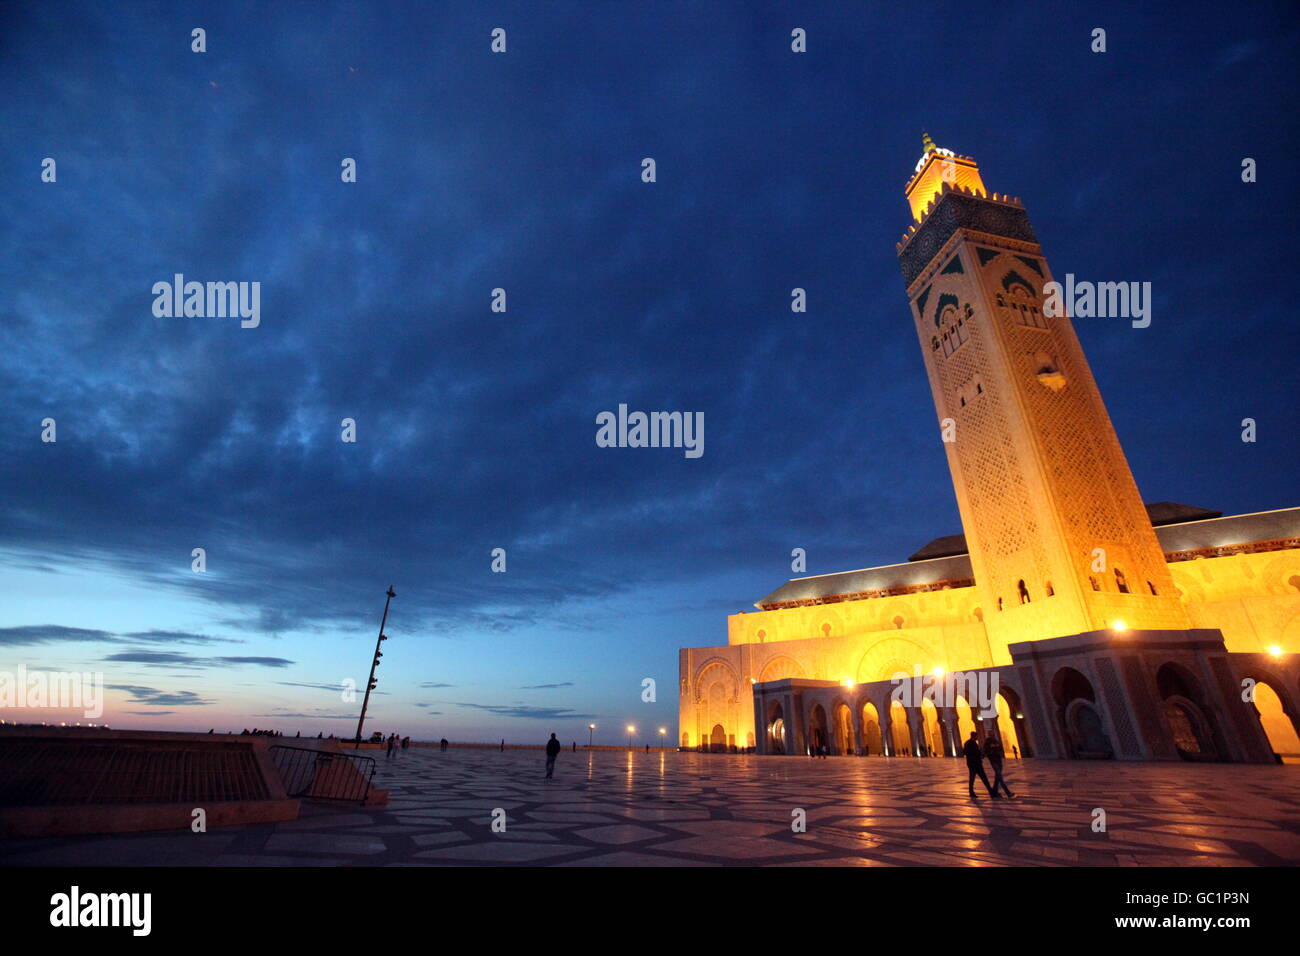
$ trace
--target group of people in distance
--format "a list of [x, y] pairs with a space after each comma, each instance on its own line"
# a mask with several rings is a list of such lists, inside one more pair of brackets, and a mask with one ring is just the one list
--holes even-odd
[[[997, 734], [989, 734], [981, 746], [977, 731], [972, 730], [962, 750], [968, 772], [968, 792], [971, 799], [978, 799], [974, 786], [976, 778], [982, 781], [992, 799], [1000, 799], [1003, 792], [1009, 799], [1015, 796], [1007, 784], [1004, 775], [1005, 751]], [[545, 748], [546, 757], [545, 778], [552, 779], [557, 758], [563, 748], [556, 735], [552, 732]], [[410, 745], [410, 737], [400, 738], [394, 733], [387, 738], [387, 757], [392, 758], [398, 748], [407, 749]], [[994, 772], [994, 781], [990, 783], [984, 768], [985, 759]], [[448, 748], [448, 741], [444, 737], [440, 742], [440, 748], [444, 753]]]

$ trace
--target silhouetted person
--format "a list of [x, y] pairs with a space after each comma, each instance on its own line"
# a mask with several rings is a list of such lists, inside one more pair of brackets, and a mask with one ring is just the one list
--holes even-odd
[[1017, 746], [1013, 744], [1013, 756], [1018, 759], [1019, 759], [1020, 754]]
[[572, 752], [576, 753], [576, 741], [574, 741], [572, 745]]
[[446, 752], [448, 750], [449, 742], [445, 737], [440, 740], [440, 748], [442, 752]]
[[546, 745], [546, 779], [552, 779], [554, 768], [557, 757], [562, 748], [555, 734], [552, 733], [549, 740]]
[[504, 745], [505, 743], [503, 738], [501, 741], [500, 747], [500, 751], [504, 753]]
[[647, 743], [645, 746], [645, 752], [649, 753], [650, 749], [650, 745]]
[[393, 758], [395, 754], [397, 746], [397, 735], [394, 733], [389, 736], [387, 743], [387, 759]]
[[1004, 752], [1003, 747], [998, 737], [991, 734], [986, 740], [984, 748], [984, 755], [988, 760], [994, 772], [994, 779], [993, 792], [996, 797], [999, 785], [1010, 799], [1015, 796], [1009, 789], [1003, 777], [1003, 768]]
[[992, 797], [997, 800], [1000, 796], [990, 785], [984, 770], [982, 753], [976, 731], [972, 731], [963, 749], [963, 754], [965, 758], [968, 770], [968, 782], [969, 794], [972, 799], [978, 798], [973, 787], [977, 775]]
[[409, 748], [410, 744], [410, 736], [402, 737], [401, 744], [401, 749], [405, 750]]

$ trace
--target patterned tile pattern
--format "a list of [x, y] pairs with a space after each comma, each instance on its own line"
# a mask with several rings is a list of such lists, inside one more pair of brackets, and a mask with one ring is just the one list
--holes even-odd
[[[1021, 865], [1033, 866], [1272, 865], [1300, 863], [1300, 766], [1147, 764], [1010, 761], [1007, 772], [1016, 800], [968, 799], [963, 766], [957, 759], [796, 758], [602, 751], [561, 754], [555, 780], [544, 781], [540, 752], [454, 749], [448, 753], [416, 748], [381, 764], [375, 785], [393, 790], [389, 806], [371, 809], [304, 804], [302, 819], [287, 823], [191, 832], [7, 841], [0, 854], [5, 865], [206, 865], [210, 866], [427, 865], [697, 866], [702, 865]], [[794, 809], [806, 810], [807, 833], [791, 831]], [[506, 811], [506, 830], [496, 834], [491, 827], [494, 807]], [[1106, 832], [1092, 831], [1094, 807], [1106, 810]]]

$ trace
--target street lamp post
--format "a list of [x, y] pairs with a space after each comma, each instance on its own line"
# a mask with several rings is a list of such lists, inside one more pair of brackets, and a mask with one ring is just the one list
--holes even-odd
[[627, 729], [628, 733], [628, 747], [630, 751], [632, 748], [632, 736], [635, 732], [636, 729], [634, 725], [628, 725]]
[[660, 728], [658, 732], [661, 738], [661, 750], [666, 749], [666, 740], [665, 742], [666, 728]]
[[592, 746], [592, 741], [594, 733], [596, 726], [593, 722], [589, 726], [589, 750]]
[[362, 732], [370, 694], [372, 690], [376, 685], [375, 670], [379, 663], [382, 656], [381, 645], [388, 637], [384, 634], [384, 629], [391, 599], [396, 596], [391, 586], [386, 590], [386, 600], [380, 628], [366, 690], [356, 732], [356, 746], [358, 750], [362, 739]]

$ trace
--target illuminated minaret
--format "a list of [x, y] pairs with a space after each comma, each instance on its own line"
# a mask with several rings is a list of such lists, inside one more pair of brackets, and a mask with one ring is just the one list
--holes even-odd
[[926, 134], [922, 156], [905, 191], [915, 220], [897, 249], [937, 411], [994, 661], [1008, 662], [1007, 644], [1112, 628], [1181, 630], [1190, 627], [1122, 450], [1069, 318], [1045, 315], [1043, 286], [1053, 279], [1020, 200], [987, 193], [974, 160], [937, 147]]

